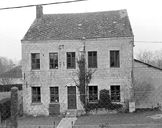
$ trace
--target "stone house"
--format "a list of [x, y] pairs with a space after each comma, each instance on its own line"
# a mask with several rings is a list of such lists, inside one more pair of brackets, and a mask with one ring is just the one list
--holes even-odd
[[88, 102], [95, 103], [99, 98], [99, 92], [103, 89], [108, 89], [110, 92], [111, 100], [114, 102], [121, 103], [130, 98], [130, 90], [132, 86], [133, 58], [133, 54], [134, 38], [129, 19], [126, 10], [109, 11], [101, 12], [78, 13], [64, 14], [43, 14], [43, 10], [42, 6], [36, 6], [36, 18], [25, 35], [21, 42], [22, 44], [22, 68], [24, 84], [23, 85], [23, 107], [24, 113], [34, 115], [48, 115], [51, 113], [65, 112], [70, 109], [83, 110], [83, 108], [80, 101], [78, 89], [73, 79], [78, 68], [77, 61], [85, 47], [85, 55], [87, 68], [91, 68], [92, 70], [96, 70], [88, 87]]

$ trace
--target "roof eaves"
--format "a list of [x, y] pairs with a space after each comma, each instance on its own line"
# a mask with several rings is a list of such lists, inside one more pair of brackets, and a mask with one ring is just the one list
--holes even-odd
[[[68, 40], [84, 40], [81, 38], [71, 38], [73, 39], [69, 38], [71, 39], [67, 39], [63, 38], [65, 39], [43, 39], [45, 40], [39, 39], [24, 39], [20, 40], [23, 42], [24, 41], [39, 41], [37, 42], [42, 41], [52, 41], [57, 40], [55, 41]], [[120, 38], [134, 38], [134, 35], [130, 35], [132, 36], [118, 36], [114, 37], [116, 36], [112, 37], [104, 37], [106, 38], [101, 37], [87, 38], [86, 37], [87, 40], [96, 39], [107, 39]]]

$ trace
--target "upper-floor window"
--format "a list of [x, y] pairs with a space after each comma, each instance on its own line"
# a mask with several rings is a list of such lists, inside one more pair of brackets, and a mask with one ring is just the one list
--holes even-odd
[[49, 65], [50, 69], [57, 69], [58, 67], [58, 53], [49, 53]]
[[32, 87], [32, 103], [40, 103], [41, 101], [41, 92], [40, 87]]
[[92, 52], [88, 52], [88, 67], [91, 68], [97, 68], [97, 51], [90, 51]]
[[59, 102], [59, 88], [57, 87], [50, 87], [50, 101], [51, 103], [54, 102], [56, 103]]
[[34, 69], [40, 69], [40, 53], [31, 53], [31, 68]]
[[98, 86], [89, 86], [89, 102], [97, 102], [98, 100]]
[[111, 91], [111, 101], [114, 102], [120, 102], [120, 86], [118, 85], [113, 85], [110, 87]]
[[68, 69], [72, 69], [75, 68], [75, 52], [67, 52], [67, 67]]
[[120, 67], [120, 59], [119, 50], [114, 50], [110, 51], [110, 67]]

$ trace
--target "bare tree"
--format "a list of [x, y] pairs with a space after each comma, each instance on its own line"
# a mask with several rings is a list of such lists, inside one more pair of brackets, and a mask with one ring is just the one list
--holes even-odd
[[150, 51], [144, 50], [146, 51], [141, 51], [141, 52], [137, 54], [137, 59], [141, 61], [146, 63], [150, 63], [151, 64], [152, 59], [153, 61], [153, 53]]
[[0, 57], [0, 74], [5, 72], [9, 70], [15, 66], [12, 60], [8, 59], [4, 57]]
[[14, 66], [12, 61], [10, 61], [5, 63], [9, 64], [8, 65], [5, 72], [5, 69], [4, 72], [3, 71], [0, 75], [0, 85], [4, 85], [15, 84], [13, 83], [17, 82], [18, 78], [21, 78], [22, 77], [21, 70], [21, 66], [12, 67]]
[[141, 51], [141, 52], [137, 54], [136, 58], [141, 61], [147, 63], [151, 65], [156, 66], [160, 68], [162, 68], [162, 50], [154, 51], [155, 52], [146, 50], [145, 51]]
[[78, 69], [76, 73], [75, 78], [73, 78], [73, 80], [78, 88], [80, 95], [80, 100], [86, 112], [87, 112], [87, 95], [88, 85], [90, 82], [92, 78], [92, 76], [96, 70], [97, 69], [88, 69], [86, 66], [86, 62], [85, 55], [83, 52], [80, 57], [77, 61], [78, 65]]
[[8, 85], [13, 84], [13, 81], [15, 81], [11, 78], [2, 78], [4, 77], [0, 78], [0, 85]]

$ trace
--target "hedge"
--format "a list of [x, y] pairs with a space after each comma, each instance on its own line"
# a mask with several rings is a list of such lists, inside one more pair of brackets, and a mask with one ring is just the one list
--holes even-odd
[[17, 87], [19, 89], [17, 90], [22, 90], [22, 84], [11, 84], [7, 85], [0, 85], [0, 92], [7, 92], [11, 91], [12, 86], [13, 87]]
[[0, 114], [1, 118], [1, 121], [5, 120], [11, 116], [11, 107], [10, 109], [11, 103], [11, 99], [10, 98], [6, 98], [0, 101], [0, 110], [1, 116]]

